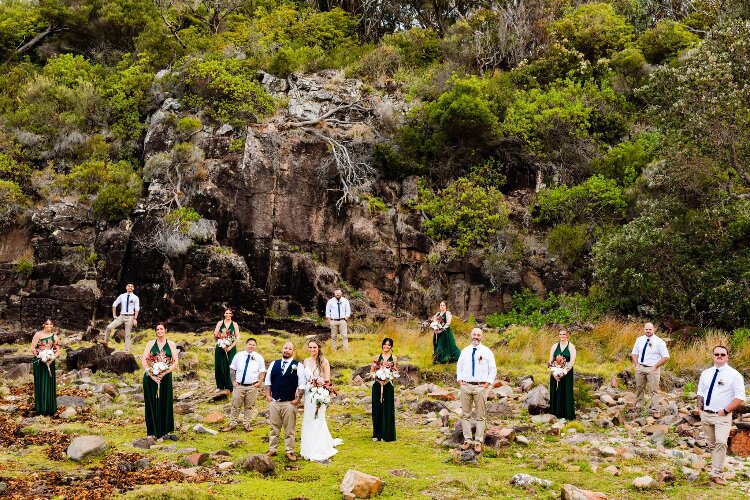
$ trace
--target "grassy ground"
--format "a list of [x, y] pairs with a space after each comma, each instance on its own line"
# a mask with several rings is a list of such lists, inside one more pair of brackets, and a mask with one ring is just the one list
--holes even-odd
[[[373, 443], [368, 405], [338, 402], [329, 408], [329, 426], [333, 435], [345, 440], [338, 453], [328, 464], [299, 461], [293, 464], [276, 456], [277, 471], [271, 478], [235, 470], [212, 482], [143, 486], [126, 494], [125, 498], [200, 498], [218, 495], [224, 498], [288, 499], [292, 498], [325, 499], [342, 497], [339, 488], [344, 473], [351, 468], [381, 477], [387, 483], [382, 498], [557, 498], [564, 482], [606, 493], [612, 498], [645, 498], [630, 485], [635, 477], [647, 474], [655, 476], [659, 469], [680, 470], [676, 461], [633, 458], [601, 459], [599, 472], [592, 472], [591, 463], [596, 461], [587, 444], [569, 445], [533, 426], [523, 412], [512, 420], [494, 422], [500, 425], [532, 425], [526, 434], [532, 442], [530, 448], [517, 444], [497, 451], [488, 449], [476, 467], [457, 464], [453, 452], [435, 443], [441, 431], [424, 423], [424, 417], [405, 410], [405, 405], [417, 398], [397, 389], [397, 442]], [[354, 327], [349, 352], [326, 352], [338, 376], [336, 383], [342, 390], [342, 397], [354, 401], [369, 394], [369, 387], [349, 385], [352, 370], [368, 363], [379, 351], [380, 342], [384, 336], [395, 338], [394, 352], [439, 380], [452, 380], [454, 365], [432, 367], [430, 335], [420, 335], [416, 325], [396, 323]], [[68, 434], [99, 434], [117, 450], [142, 453], [153, 461], [180, 464], [180, 455], [159, 450], [135, 450], [130, 443], [145, 434], [141, 405], [128, 396], [119, 396], [113, 406], [92, 408], [93, 419], [84, 423], [42, 418], [26, 432], [42, 432], [51, 426]], [[484, 343], [494, 347], [500, 376], [511, 378], [532, 373], [538, 382], [549, 378], [544, 364], [551, 344], [556, 340], [556, 332], [514, 327], [504, 333], [488, 332]], [[575, 334], [571, 340], [579, 347], [578, 371], [610, 377], [629, 366], [628, 354], [642, 325], [602, 322], [592, 332]], [[236, 431], [215, 436], [178, 431], [178, 447], [192, 447], [210, 453], [221, 449], [229, 451], [235, 463], [250, 455], [267, 451], [268, 426], [260, 417], [251, 432]], [[210, 332], [169, 334], [169, 339], [191, 343], [181, 371], [196, 369], [199, 374], [198, 394], [213, 392], [213, 342]], [[0, 476], [16, 475], [32, 471], [76, 471], [81, 465], [46, 458], [40, 445], [18, 450], [3, 450], [0, 454]], [[649, 493], [649, 498], [710, 498], [745, 495], [738, 480], [719, 490], [702, 474], [698, 482], [689, 483], [683, 478]], [[302, 336], [257, 336], [259, 352], [269, 361], [277, 358], [284, 340], [293, 340], [298, 360], [307, 356]], [[708, 364], [705, 345], [695, 351], [688, 347], [673, 349], [672, 366], [679, 366], [682, 372]], [[510, 486], [510, 478], [521, 471], [554, 481], [551, 489], [525, 490]], [[96, 382], [140, 384], [142, 372], [118, 378], [98, 373], [93, 376]], [[228, 402], [202, 403], [196, 409], [201, 416], [213, 411], [228, 412]], [[456, 322], [455, 327], [459, 347], [467, 344], [470, 326]], [[579, 431], [597, 434], [604, 432], [591, 424], [577, 425]], [[601, 471], [613, 463], [622, 471], [617, 478]], [[176, 415], [176, 426], [196, 423], [186, 415]], [[176, 385], [175, 395], [193, 388], [187, 380]], [[141, 351], [152, 332], [145, 332], [133, 352]], [[606, 431], [612, 436], [622, 436], [623, 428]], [[102, 460], [95, 458], [83, 465], [91, 468]], [[236, 448], [228, 446], [237, 439], [244, 443]], [[265, 401], [258, 402], [258, 411], [267, 409]], [[719, 340], [713, 337], [703, 342], [710, 346]], [[114, 410], [122, 409], [125, 414], [115, 419]]]

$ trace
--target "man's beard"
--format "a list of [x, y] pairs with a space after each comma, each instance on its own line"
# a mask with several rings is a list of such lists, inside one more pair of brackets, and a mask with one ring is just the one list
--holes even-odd
[[287, 355], [288, 354], [282, 354], [283, 359], [288, 359], [292, 357], [292, 355], [291, 354]]
[[472, 340], [472, 342], [471, 342], [473, 346], [476, 346], [480, 344], [480, 341], [478, 340]]

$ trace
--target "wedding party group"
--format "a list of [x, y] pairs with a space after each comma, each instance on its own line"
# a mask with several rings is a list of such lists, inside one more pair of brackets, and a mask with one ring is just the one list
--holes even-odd
[[[221, 430], [229, 433], [238, 428], [239, 416], [243, 412], [243, 429], [250, 431], [259, 392], [268, 402], [269, 456], [278, 455], [283, 430], [284, 454], [289, 461], [296, 461], [295, 442], [298, 408], [303, 408], [300, 454], [306, 460], [324, 461], [334, 456], [342, 440], [331, 437], [326, 418], [326, 408], [337, 391], [331, 382], [331, 368], [319, 339], [311, 338], [306, 345], [310, 356], [300, 362], [295, 357], [295, 345], [290, 341], [283, 343], [279, 358], [266, 365], [264, 357], [258, 352], [256, 339], [248, 337], [241, 352], [236, 351], [241, 328], [233, 319], [233, 311], [227, 308], [215, 328], [214, 370], [217, 389], [232, 397], [229, 424]], [[493, 350], [482, 344], [483, 330], [479, 327], [471, 329], [469, 345], [462, 350], [458, 348], [451, 326], [452, 316], [443, 300], [438, 311], [425, 326], [433, 331], [433, 362], [437, 364], [456, 363], [456, 379], [460, 387], [463, 440], [460, 449], [481, 452], [485, 437], [488, 392], [496, 385], [497, 368]], [[712, 455], [711, 480], [719, 484], [726, 484], [722, 474], [733, 413], [746, 399], [742, 375], [728, 364], [729, 350], [719, 344], [712, 351], [714, 365], [702, 372], [697, 388], [698, 407], [706, 440]], [[144, 369], [143, 386], [147, 435], [157, 440], [174, 439], [174, 405], [172, 375], [179, 363], [177, 345], [168, 339], [165, 323], [156, 323], [156, 338], [147, 342], [140, 361]], [[386, 337], [381, 343], [381, 352], [370, 362], [373, 441], [396, 441], [394, 378], [399, 378], [397, 357], [393, 354], [394, 340]], [[644, 334], [636, 339], [630, 355], [634, 370], [636, 390], [636, 408], [655, 408], [659, 401], [660, 369], [670, 359], [666, 342], [657, 336], [653, 323], [645, 323]], [[559, 418], [573, 421], [576, 417], [574, 395], [574, 368], [577, 352], [566, 329], [559, 329], [557, 341], [551, 346], [546, 366], [549, 370], [550, 413]], [[52, 415], [57, 411], [56, 396], [55, 360], [59, 350], [59, 341], [52, 321], [48, 319], [32, 339], [35, 412], [41, 415]], [[112, 329], [125, 325], [125, 351], [131, 347], [131, 327], [136, 324], [140, 305], [131, 283], [112, 305], [113, 319], [105, 333], [105, 344]], [[331, 348], [335, 350], [339, 340], [344, 350], [348, 349], [347, 322], [351, 314], [350, 303], [338, 288], [326, 305], [326, 316], [331, 329]]]

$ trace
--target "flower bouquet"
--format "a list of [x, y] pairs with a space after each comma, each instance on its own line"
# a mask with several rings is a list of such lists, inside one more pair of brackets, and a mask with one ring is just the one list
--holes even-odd
[[437, 334], [443, 331], [447, 326], [442, 316], [438, 316], [437, 319], [433, 320], [429, 325], [430, 329], [432, 329], [435, 334]]
[[[147, 357], [148, 371], [150, 373], [155, 377], [157, 377], [170, 369], [172, 358], [167, 356], [163, 351], [156, 355], [151, 354]], [[157, 382], [157, 399], [160, 395], [160, 378]]]
[[553, 377], [557, 379], [557, 385], [559, 388], [559, 379], [565, 376], [567, 372], [567, 361], [565, 357], [561, 355], [558, 355], [549, 366], [550, 371]]
[[330, 404], [331, 400], [331, 394], [329, 390], [324, 386], [313, 385], [308, 388], [312, 402], [316, 404], [315, 418], [317, 418], [320, 407], [326, 405]]
[[37, 358], [47, 366], [49, 375], [51, 376], [51, 371], [50, 364], [55, 360], [56, 356], [56, 351], [58, 348], [58, 344], [54, 342], [50, 341], [40, 342], [37, 345]]
[[217, 342], [217, 346], [224, 350], [226, 356], [228, 361], [228, 355], [227, 348], [233, 344], [236, 340], [235, 335], [227, 329], [226, 329], [215, 335]]
[[[389, 383], [393, 384], [393, 379], [400, 378], [398, 371], [394, 369], [394, 364], [389, 362], [385, 362], [381, 364], [375, 363], [376, 370], [370, 374], [376, 381], [380, 382]], [[382, 404], [383, 395], [383, 391], [381, 391], [380, 398]]]

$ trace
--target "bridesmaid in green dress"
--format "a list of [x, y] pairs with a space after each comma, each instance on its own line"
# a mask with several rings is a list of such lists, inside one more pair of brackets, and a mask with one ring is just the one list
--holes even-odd
[[222, 348], [217, 345], [215, 348], [215, 378], [218, 390], [227, 394], [228, 397], [232, 392], [233, 386], [230, 371], [230, 365], [232, 360], [236, 353], [236, 347], [239, 336], [239, 326], [232, 320], [233, 312], [229, 307], [224, 311], [224, 319], [218, 322], [215, 328], [214, 337], [218, 340], [220, 333], [228, 333], [234, 335], [234, 342], [226, 348]]
[[559, 342], [553, 345], [550, 351], [550, 359], [547, 367], [551, 367], [557, 356], [561, 356], [565, 358], [566, 362], [566, 374], [561, 377], [556, 377], [550, 374], [550, 413], [559, 418], [563, 418], [567, 420], [572, 420], [576, 419], [574, 401], [574, 374], [573, 367], [576, 356], [576, 350], [574, 345], [569, 342], [569, 333], [564, 329], [559, 331]]
[[440, 302], [440, 309], [431, 320], [436, 321], [442, 321], [444, 324], [443, 328], [434, 332], [433, 341], [433, 362], [436, 364], [443, 364], [457, 362], [461, 351], [457, 346], [454, 335], [450, 326], [452, 319], [452, 315], [447, 309], [446, 301]]
[[[394, 386], [392, 382], [386, 382], [375, 379], [372, 388], [372, 410], [373, 432], [373, 441], [396, 441], [395, 415], [395, 401]], [[392, 354], [393, 339], [389, 338], [385, 338], [382, 343], [382, 353], [371, 363], [371, 373], [373, 373], [383, 366], [393, 371], [398, 370], [397, 360], [396, 356]]]
[[[174, 418], [173, 395], [172, 372], [177, 368], [178, 358], [176, 344], [172, 341], [168, 341], [166, 337], [166, 329], [164, 323], [158, 323], [156, 327], [156, 339], [148, 342], [143, 353], [142, 362], [145, 372], [143, 378], [143, 387], [145, 407], [145, 417], [148, 436], [156, 438], [159, 442], [170, 433], [174, 431]], [[168, 363], [168, 369], [155, 375], [150, 371], [151, 360], [160, 357], [164, 358]]]
[[56, 364], [54, 360], [48, 363], [42, 361], [37, 357], [40, 351], [46, 348], [51, 348], [57, 357], [59, 346], [59, 339], [57, 335], [53, 330], [54, 326], [53, 322], [48, 318], [43, 325], [43, 330], [35, 333], [31, 343], [32, 352], [35, 357], [33, 363], [35, 412], [39, 415], [53, 415], [57, 412], [56, 391]]

